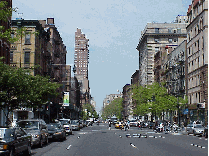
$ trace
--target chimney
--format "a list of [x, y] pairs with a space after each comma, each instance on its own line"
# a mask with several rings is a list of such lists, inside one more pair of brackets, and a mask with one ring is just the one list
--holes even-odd
[[47, 18], [47, 24], [50, 25], [54, 25], [54, 18]]
[[46, 20], [39, 20], [39, 22], [42, 26], [44, 28], [46, 24]]

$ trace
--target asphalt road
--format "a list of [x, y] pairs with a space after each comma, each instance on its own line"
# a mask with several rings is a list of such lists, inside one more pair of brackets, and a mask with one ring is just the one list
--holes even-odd
[[[60, 142], [52, 142], [42, 148], [32, 148], [32, 155], [35, 156], [136, 156], [165, 156], [163, 155], [172, 156], [208, 156], [208, 140], [203, 137], [200, 137], [188, 135], [181, 135], [173, 133], [167, 133], [169, 134], [161, 133], [155, 133], [151, 130], [147, 129], [139, 130], [134, 127], [127, 131], [115, 129], [113, 126], [111, 130], [108, 130], [108, 124], [102, 124], [98, 125], [94, 124], [93, 126], [83, 128], [79, 131], [73, 131], [73, 135], [68, 136], [66, 141]], [[141, 134], [141, 137], [133, 137], [133, 134]], [[131, 137], [126, 137], [129, 133]]]

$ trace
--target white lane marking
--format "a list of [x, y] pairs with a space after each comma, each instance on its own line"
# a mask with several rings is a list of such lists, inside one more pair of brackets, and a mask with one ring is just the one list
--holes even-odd
[[67, 148], [67, 150], [69, 150], [71, 146], [70, 144]]

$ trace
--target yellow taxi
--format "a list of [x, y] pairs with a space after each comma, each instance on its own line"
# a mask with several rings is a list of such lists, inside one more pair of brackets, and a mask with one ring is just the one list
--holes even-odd
[[115, 129], [116, 128], [118, 129], [123, 128], [123, 122], [119, 121], [117, 121], [115, 125]]

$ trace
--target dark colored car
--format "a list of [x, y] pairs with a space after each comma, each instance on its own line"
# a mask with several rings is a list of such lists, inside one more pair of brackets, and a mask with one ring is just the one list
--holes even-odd
[[45, 142], [45, 144], [48, 144], [48, 129], [46, 123], [45, 124], [44, 120], [40, 119], [30, 119], [26, 120], [22, 120], [18, 122], [17, 121], [17, 126], [23, 128], [27, 133], [32, 135], [32, 145], [39, 145], [41, 148]]
[[153, 127], [155, 123], [150, 121], [149, 123], [148, 121], [148, 127], [149, 129], [153, 129]]
[[63, 128], [61, 124], [57, 123], [51, 123], [47, 124], [49, 136], [47, 137], [51, 140], [65, 140], [66, 138], [66, 132], [64, 128]]
[[31, 155], [31, 146], [32, 136], [28, 134], [26, 134], [28, 133], [21, 128], [19, 127], [1, 127], [0, 130], [0, 155], [5, 155], [12, 156], [19, 153], [24, 153], [24, 155]]

